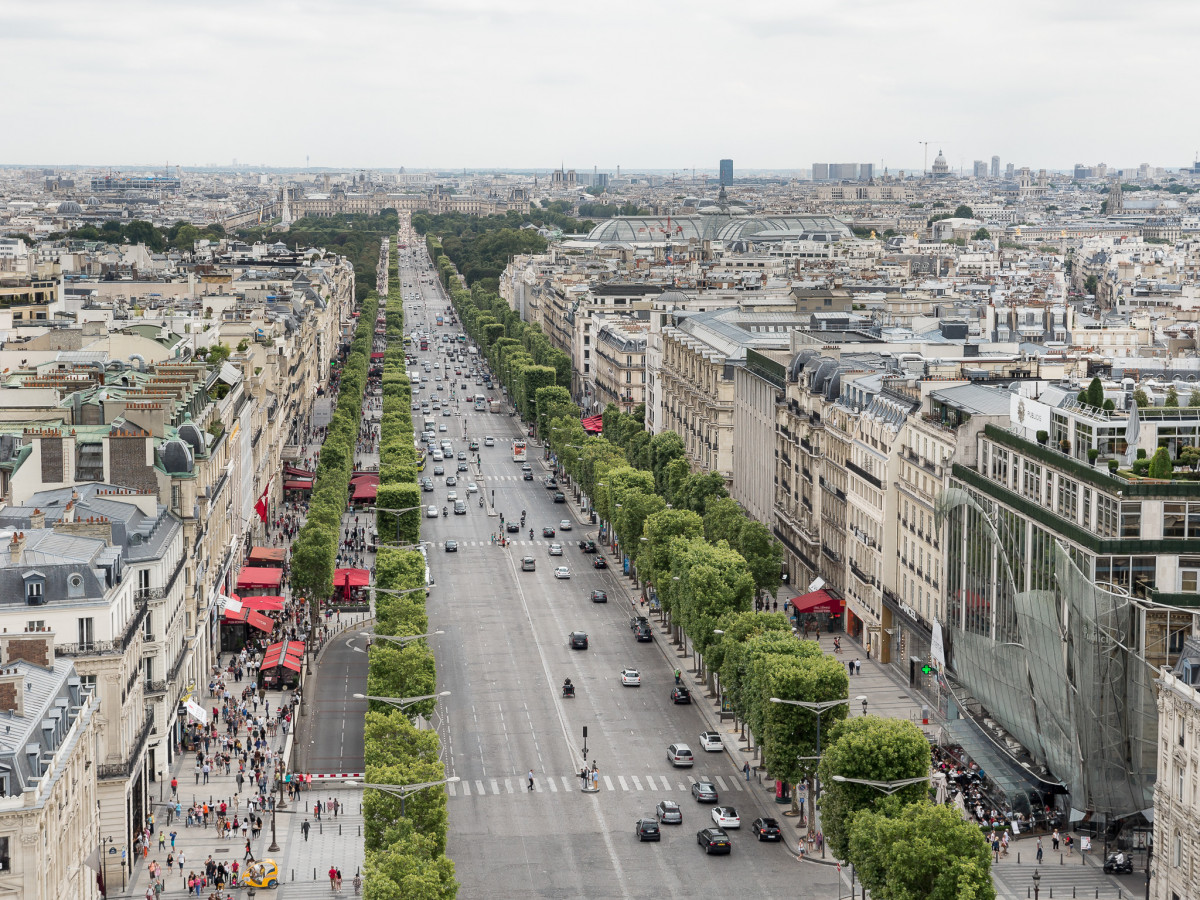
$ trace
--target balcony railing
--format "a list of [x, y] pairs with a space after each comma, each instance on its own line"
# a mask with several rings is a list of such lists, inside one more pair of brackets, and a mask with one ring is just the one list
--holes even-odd
[[184, 663], [187, 653], [187, 647], [181, 645], [180, 649], [176, 658], [167, 674], [167, 681], [173, 683], [177, 680], [177, 677]]
[[71, 657], [81, 657], [100, 656], [112, 654], [123, 655], [148, 614], [148, 608], [144, 602], [139, 602], [137, 611], [121, 636], [113, 640], [55, 644], [56, 655]]
[[162, 694], [166, 692], [167, 688], [167, 680], [148, 680], [144, 682], [144, 693], [149, 694]]
[[97, 768], [97, 776], [100, 780], [111, 779], [127, 778], [131, 775], [139, 760], [153, 729], [153, 720], [148, 717], [132, 744], [129, 753], [124, 762], [112, 764], [100, 764]]

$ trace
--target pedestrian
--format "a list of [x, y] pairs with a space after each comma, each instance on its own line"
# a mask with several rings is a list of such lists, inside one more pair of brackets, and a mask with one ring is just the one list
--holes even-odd
[[854, 660], [847, 660], [848, 671], [848, 675], [853, 676], [855, 671], [854, 666]]
[[321, 818], [321, 803], [318, 799], [314, 804], [313, 810], [314, 818], [319, 821]]
[[336, 882], [337, 870], [335, 866], [331, 866], [328, 873], [330, 879], [331, 889], [336, 889]]
[[175, 848], [175, 844], [177, 836], [177, 832], [171, 831], [169, 836], [171, 843], [171, 849], [174, 850]]
[[749, 782], [750, 780], [750, 772], [751, 770], [748, 761], [744, 762], [743, 769], [746, 781]]
[[534, 788], [534, 774], [532, 768], [528, 773], [528, 790], [533, 792]]
[[1036, 841], [1036, 857], [1038, 864], [1042, 863], [1043, 857], [1043, 849], [1041, 837], [1038, 837]]
[[172, 777], [170, 784], [172, 793], [172, 799], [177, 799], [177, 795], [178, 783], [177, 778]]
[[198, 760], [195, 766], [195, 782], [198, 786], [199, 782], [201, 773], [201, 764]]
[[342, 887], [342, 874], [339, 868], [335, 869], [336, 875], [336, 889], [340, 891]]
[[308, 819], [306, 818], [302, 824], [301, 829], [304, 840], [307, 842], [310, 828], [310, 824]]
[[854, 661], [855, 671], [855, 676], [861, 675], [861, 664], [860, 659], [856, 657]]
[[158, 842], [160, 851], [163, 851], [165, 849], [166, 835], [164, 832], [158, 832]]
[[1052, 846], [1052, 850], [1056, 852], [1059, 850], [1060, 838], [1060, 834], [1057, 828], [1053, 832], [1051, 838]]
[[1068, 856], [1072, 856], [1073, 846], [1074, 841], [1072, 835], [1068, 833], [1064, 836], [1063, 841], [1066, 847]]

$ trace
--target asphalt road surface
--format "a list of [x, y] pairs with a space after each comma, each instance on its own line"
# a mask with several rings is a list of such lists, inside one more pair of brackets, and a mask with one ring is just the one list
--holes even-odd
[[[447, 773], [462, 780], [449, 786], [450, 852], [465, 897], [729, 897], [752, 891], [757, 898], [836, 897], [834, 868], [798, 862], [785, 846], [756, 842], [748, 827], [756, 815], [779, 815], [759, 790], [754, 794], [726, 754], [700, 750], [698, 735], [707, 728], [696, 707], [671, 703], [672, 663], [657, 645], [665, 636], [657, 626], [655, 643], [637, 643], [630, 628], [630, 582], [612, 568], [597, 571], [575, 542], [597, 536], [596, 527], [579, 522], [574, 504], [555, 504], [541, 480], [549, 473], [538, 446], [527, 448], [535, 480], [523, 481], [520, 465], [512, 460], [512, 439], [524, 436], [518, 418], [482, 412], [462, 401], [449, 418], [433, 412], [457, 451], [478, 439], [483, 463], [462, 476], [455, 490], [468, 500], [467, 514], [424, 520], [423, 534], [436, 584], [428, 603], [431, 628], [446, 631], [434, 639], [441, 690], [449, 690], [437, 716]], [[744, 825], [731, 833], [732, 855], [707, 858], [696, 842], [696, 831], [711, 824], [710, 807], [692, 800], [691, 784], [702, 777], [715, 780], [722, 805], [736, 806]], [[407, 298], [417, 287], [423, 299], [408, 311], [407, 332], [423, 323], [438, 338], [418, 360], [445, 361], [441, 333], [459, 333], [461, 326], [435, 327], [433, 317], [448, 306], [436, 283], [423, 282], [401, 250], [401, 278]], [[683, 825], [664, 826], [661, 843], [639, 843], [634, 836], [635, 819], [651, 815], [660, 799], [675, 799], [683, 810]], [[666, 759], [666, 747], [677, 740], [690, 744], [697, 758], [693, 769], [674, 769]], [[526, 524], [505, 549], [489, 539], [501, 531], [499, 515], [518, 520], [525, 509]], [[583, 727], [588, 727], [586, 763], [597, 762], [600, 792], [582, 793]], [[447, 487], [429, 464], [436, 490], [422, 495], [427, 504], [447, 505]], [[575, 629], [589, 633], [588, 650], [569, 650], [566, 636]], [[640, 670], [641, 687], [622, 686], [621, 670], [628, 665]], [[493, 503], [481, 510], [477, 494], [465, 496], [465, 483], [473, 480]], [[560, 685], [567, 676], [578, 686], [575, 699], [562, 699]], [[485, 391], [471, 377], [455, 377], [473, 393]], [[590, 602], [592, 589], [608, 591], [608, 604]], [[431, 376], [421, 399], [441, 394]], [[556, 579], [554, 568], [567, 565], [571, 578]], [[536, 571], [521, 571], [525, 556], [535, 559]], [[444, 552], [446, 539], [459, 541], [457, 553]], [[552, 542], [562, 543], [562, 557], [548, 555]], [[555, 527], [555, 539], [542, 538], [543, 526]], [[571, 531], [559, 530], [563, 518], [572, 520]], [[495, 447], [482, 446], [486, 435], [495, 437]]]

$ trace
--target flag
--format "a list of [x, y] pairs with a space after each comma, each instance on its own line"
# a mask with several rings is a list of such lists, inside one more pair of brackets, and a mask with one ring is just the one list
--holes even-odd
[[265, 488], [261, 497], [260, 497], [255, 505], [255, 509], [259, 516], [261, 521], [265, 524], [267, 521], [267, 515], [268, 509], [266, 499], [269, 488]]
[[188, 700], [185, 704], [188, 713], [203, 724], [207, 724], [208, 720], [208, 715], [207, 711], [193, 700]]

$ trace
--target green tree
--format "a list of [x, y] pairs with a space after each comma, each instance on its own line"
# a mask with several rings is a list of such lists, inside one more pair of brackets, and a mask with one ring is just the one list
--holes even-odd
[[1200, 407], [1200, 390], [1194, 389], [1189, 393], [1188, 406], [1189, 408]]
[[[837, 782], [834, 776], [879, 781], [892, 781], [929, 775], [930, 751], [928, 739], [918, 727], [910, 721], [868, 716], [847, 718], [832, 729], [818, 769], [823, 787], [822, 819], [828, 844], [837, 858], [848, 859], [850, 819], [860, 810], [875, 808], [884, 795], [871, 786]], [[928, 794], [928, 781], [899, 789], [894, 795], [904, 802], [917, 802]]]
[[1104, 401], [1104, 389], [1099, 377], [1094, 377], [1090, 383], [1086, 391], [1086, 403], [1090, 406], [1097, 409], [1102, 408]]
[[291, 551], [291, 580], [293, 592], [298, 595], [307, 597], [312, 601], [328, 598], [331, 594], [336, 552], [336, 533], [331, 533], [320, 526], [313, 524], [300, 529], [293, 543]]
[[669, 499], [667, 466], [672, 460], [684, 458], [686, 451], [682, 437], [676, 431], [664, 431], [652, 436], [650, 443], [650, 468], [654, 477], [655, 489], [660, 494]]
[[878, 811], [864, 810], [855, 815], [850, 827], [848, 859], [853, 863], [864, 887], [880, 900], [993, 900], [996, 895], [990, 872], [991, 863], [988, 845], [980, 829], [965, 820], [954, 806], [917, 802], [905, 806], [889, 798]]
[[432, 840], [415, 832], [402, 841], [367, 854], [364, 872], [363, 900], [455, 900], [458, 888], [453, 861], [448, 857], [435, 853]]
[[968, 206], [964, 204], [960, 204], [955, 210], [953, 214], [953, 218], [964, 218], [969, 219], [974, 218], [973, 210]]
[[1169, 453], [1165, 447], [1159, 447], [1151, 459], [1148, 472], [1150, 478], [1166, 480], [1170, 480], [1173, 470], [1173, 465]]
[[990, 240], [991, 238], [990, 232], [985, 227], [981, 227], [974, 233], [973, 238], [976, 240]]
[[710, 500], [723, 498], [728, 496], [723, 476], [716, 472], [689, 473], [674, 492], [672, 502], [674, 506], [690, 509], [698, 513], [704, 513]]
[[704, 537], [711, 542], [726, 540], [734, 547], [738, 546], [740, 533], [747, 520], [744, 512], [736, 501], [728, 497], [713, 497], [708, 500], [704, 513]]
[[227, 361], [231, 353], [231, 349], [227, 344], [219, 343], [210, 347], [207, 358], [210, 365], [215, 369], [219, 369], [224, 362]]
[[1085, 279], [1084, 289], [1087, 294], [1095, 296], [1098, 292], [1098, 279], [1093, 273]]
[[1168, 390], [1164, 402], [1164, 407], [1169, 408], [1177, 408], [1179, 405], [1179, 400], [1177, 391], [1175, 387], [1171, 386]]
[[719, 620], [728, 613], [749, 611], [755, 584], [743, 558], [723, 541], [715, 546], [699, 538], [687, 542], [677, 541], [673, 546], [671, 584], [677, 587], [677, 597], [681, 598], [679, 624], [691, 639], [694, 652], [703, 656], [715, 637], [713, 633]]
[[1149, 399], [1147, 394], [1143, 389], [1139, 388], [1133, 392], [1133, 400], [1138, 408], [1145, 408], [1149, 407]]

